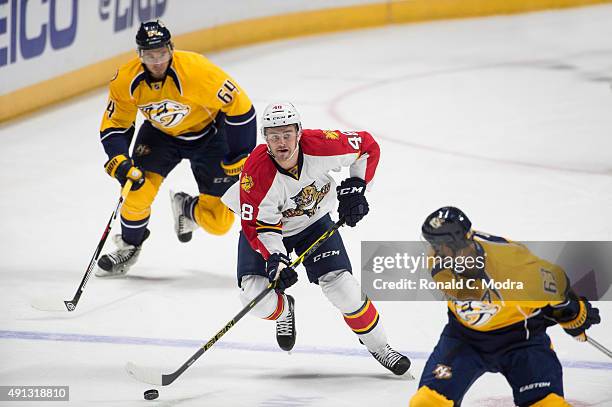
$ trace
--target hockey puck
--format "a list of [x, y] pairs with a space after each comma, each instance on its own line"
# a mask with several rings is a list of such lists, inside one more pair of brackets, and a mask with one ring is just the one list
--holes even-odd
[[146, 390], [144, 393], [144, 398], [147, 400], [153, 400], [158, 398], [159, 396], [159, 392], [155, 389], [149, 389], [151, 390]]

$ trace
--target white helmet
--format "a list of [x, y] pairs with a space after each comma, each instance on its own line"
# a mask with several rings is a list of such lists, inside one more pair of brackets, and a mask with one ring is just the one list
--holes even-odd
[[267, 128], [296, 124], [297, 126], [298, 137], [302, 129], [300, 117], [295, 107], [290, 102], [276, 102], [268, 105], [265, 109], [262, 118], [261, 133], [263, 138], [266, 139], [265, 130]]

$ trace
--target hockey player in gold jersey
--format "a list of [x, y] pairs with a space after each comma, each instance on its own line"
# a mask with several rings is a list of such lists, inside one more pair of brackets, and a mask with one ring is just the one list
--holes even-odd
[[[249, 98], [236, 82], [221, 69], [200, 54], [174, 49], [169, 30], [159, 20], [142, 23], [136, 36], [138, 56], [121, 67], [110, 82], [108, 100], [100, 130], [101, 141], [109, 159], [105, 165], [106, 172], [124, 185], [127, 179], [133, 180], [132, 189], [121, 210], [122, 233], [114, 238], [119, 249], [100, 258], [96, 275], [100, 277], [124, 275], [137, 259], [142, 245], [149, 235], [147, 227], [151, 211], [151, 205], [164, 179], [182, 159], [188, 159], [199, 190], [199, 196], [192, 197], [184, 193], [171, 194], [176, 234], [181, 242], [189, 241], [193, 231], [199, 227], [212, 234], [219, 235], [226, 233], [233, 223], [233, 213], [221, 202], [220, 197], [235, 182], [247, 157], [256, 144], [256, 113]], [[138, 132], [132, 154], [130, 146], [135, 130], [135, 119], [139, 110], [145, 119]]]
[[[570, 335], [581, 341], [587, 340], [585, 332], [590, 326], [600, 322], [599, 312], [586, 298], [577, 296], [571, 289], [568, 278], [562, 268], [535, 256], [523, 245], [503, 238], [473, 231], [470, 221], [462, 211], [453, 207], [443, 207], [429, 215], [422, 226], [422, 235], [430, 246], [428, 262], [433, 280], [446, 289], [442, 290], [448, 299], [449, 321], [424, 368], [417, 392], [410, 401], [410, 407], [459, 406], [466, 392], [477, 379], [486, 372], [498, 372], [504, 375], [513, 391], [514, 403], [518, 406], [555, 407], [569, 405], [564, 398], [561, 366], [545, 328], [558, 324]], [[450, 259], [455, 262], [450, 266], [439, 259]]]

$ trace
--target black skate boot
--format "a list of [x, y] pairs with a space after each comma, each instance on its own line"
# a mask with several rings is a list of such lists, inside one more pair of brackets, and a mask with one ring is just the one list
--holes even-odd
[[370, 352], [377, 361], [396, 375], [403, 375], [407, 372], [411, 365], [410, 361], [407, 357], [392, 349], [389, 345], [385, 345], [385, 347], [378, 351], [374, 352]]
[[183, 192], [174, 193], [172, 190], [170, 193], [174, 220], [175, 232], [180, 242], [189, 242], [192, 238], [192, 232], [198, 229], [197, 223], [193, 221], [188, 214], [191, 206], [197, 198], [189, 195]]
[[289, 295], [286, 295], [289, 308], [289, 312], [284, 320], [276, 319], [276, 334], [277, 342], [280, 348], [285, 351], [291, 351], [295, 344], [296, 340], [295, 317], [294, 310], [295, 312], [295, 302], [293, 297]]
[[[131, 245], [125, 242], [119, 234], [112, 237], [118, 249], [110, 253], [104, 255], [100, 257], [97, 263], [98, 267], [95, 274], [98, 277], [120, 277], [125, 275], [133, 264], [135, 264], [141, 251], [142, 243], [137, 246]], [[148, 238], [150, 233], [146, 228], [143, 242]]]

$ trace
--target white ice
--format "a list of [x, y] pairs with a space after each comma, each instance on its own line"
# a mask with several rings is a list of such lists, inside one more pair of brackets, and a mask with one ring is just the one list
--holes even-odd
[[[464, 208], [478, 229], [520, 240], [612, 240], [612, 140], [609, 133], [612, 126], [612, 6], [600, 6], [572, 10], [395, 26], [283, 41], [209, 55], [246, 88], [260, 112], [270, 100], [292, 100], [302, 113], [305, 128], [369, 129], [381, 143], [382, 157], [374, 188], [368, 196], [373, 210], [357, 228], [341, 231], [355, 266], [359, 270], [360, 240], [418, 240], [422, 218], [441, 205], [452, 204]], [[235, 280], [237, 227], [221, 239], [198, 232], [190, 244], [179, 244], [173, 233], [168, 189], [198, 191], [187, 164], [183, 162], [166, 180], [152, 209], [151, 234], [138, 263], [124, 280], [91, 279], [75, 313], [44, 313], [30, 308], [30, 300], [43, 295], [59, 299], [71, 298], [116, 201], [119, 187], [103, 171], [104, 155], [96, 133], [105, 104], [106, 90], [100, 90], [1, 127], [0, 274], [0, 385], [70, 385], [70, 405], [114, 406], [143, 405], [142, 392], [151, 387], [132, 380], [123, 369], [128, 359], [172, 372], [241, 309]], [[405, 406], [417, 387], [421, 369], [446, 320], [444, 303], [377, 303], [392, 346], [410, 354], [417, 382], [391, 376], [366, 353], [333, 308], [304, 275], [292, 290], [297, 299], [298, 343], [291, 356], [276, 349], [273, 323], [247, 316], [170, 387], [162, 388], [156, 406]], [[549, 330], [563, 364], [566, 396], [576, 406], [612, 405], [611, 362], [587, 344], [577, 343], [557, 327]], [[465, 406], [512, 406], [511, 390], [501, 375], [486, 374], [466, 395]], [[612, 305], [599, 302], [604, 321], [589, 332], [611, 347]]]

